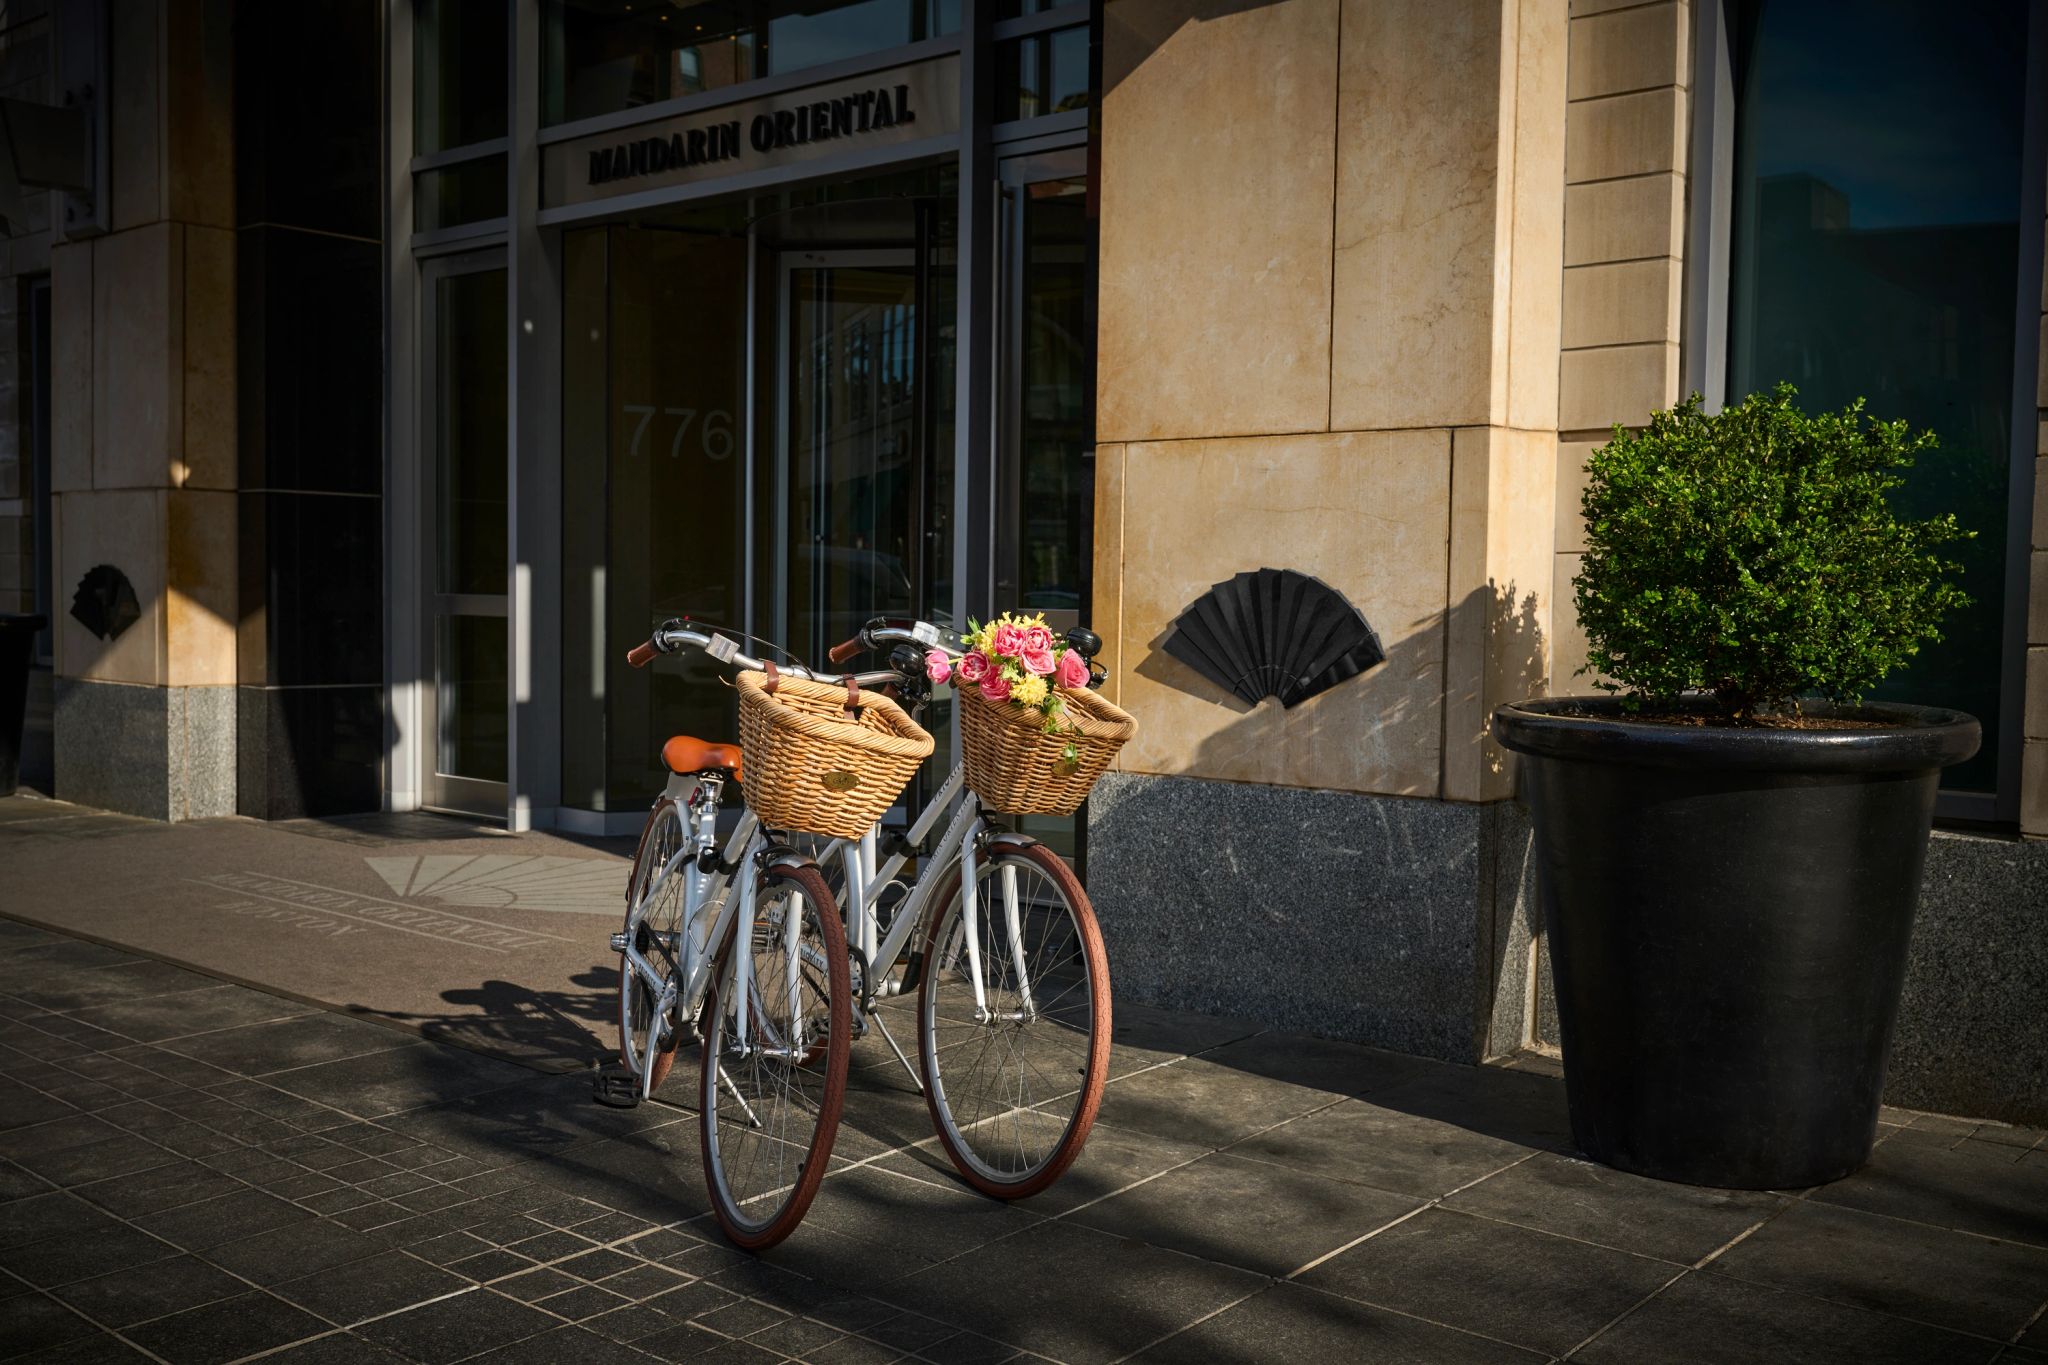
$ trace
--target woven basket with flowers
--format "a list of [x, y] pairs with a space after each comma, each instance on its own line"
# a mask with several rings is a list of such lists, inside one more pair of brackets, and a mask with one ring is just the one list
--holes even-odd
[[941, 650], [928, 655], [927, 670], [933, 681], [957, 684], [965, 781], [985, 806], [1000, 813], [1066, 816], [1074, 813], [1123, 744], [1137, 732], [1134, 718], [1088, 688], [1089, 670], [1086, 658], [1054, 637], [1043, 616], [1005, 615], [983, 626], [970, 622], [967, 652], [955, 663]]

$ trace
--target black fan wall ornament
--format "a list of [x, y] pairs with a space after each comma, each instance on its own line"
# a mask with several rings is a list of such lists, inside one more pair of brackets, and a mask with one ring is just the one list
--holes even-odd
[[138, 600], [131, 583], [122, 570], [107, 564], [93, 566], [82, 578], [76, 588], [70, 614], [99, 639], [110, 640], [118, 636], [137, 621], [141, 614]]
[[1166, 652], [1249, 704], [1274, 695], [1289, 708], [1382, 662], [1386, 656], [1377, 636], [1360, 611], [1339, 592], [1314, 577], [1294, 571], [1263, 568], [1216, 583], [1176, 618], [1163, 645]]

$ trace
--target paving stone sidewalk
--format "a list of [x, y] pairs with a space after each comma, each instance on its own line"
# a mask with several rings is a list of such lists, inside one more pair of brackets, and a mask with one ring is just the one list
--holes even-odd
[[1456, 1068], [1222, 1020], [1121, 1006], [1103, 1118], [1080, 1164], [1050, 1193], [1019, 1207], [990, 1203], [959, 1186], [933, 1146], [923, 1102], [881, 1043], [863, 1043], [832, 1174], [798, 1235], [758, 1260], [724, 1246], [706, 1211], [694, 1115], [669, 1101], [620, 1112], [592, 1104], [586, 1076], [544, 1072], [97, 944], [0, 919], [0, 1359], [45, 1362], [584, 1362], [1189, 1361], [2048, 1362], [2048, 1150], [2042, 1132], [1890, 1111], [1870, 1169], [1816, 1192], [1712, 1192], [1630, 1178], [1573, 1158], [1554, 1063], [1532, 1056], [1506, 1067]]

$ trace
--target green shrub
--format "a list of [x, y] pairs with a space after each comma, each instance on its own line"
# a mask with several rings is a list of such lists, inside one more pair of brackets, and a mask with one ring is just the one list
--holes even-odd
[[1588, 545], [1574, 595], [1591, 650], [1587, 668], [1614, 679], [1597, 686], [1628, 693], [1633, 703], [1672, 704], [1683, 692], [1710, 692], [1728, 717], [1742, 722], [1808, 694], [1852, 701], [1934, 640], [1941, 615], [1968, 599], [1947, 577], [1961, 568], [1933, 551], [1964, 536], [1952, 515], [1915, 523], [1896, 517], [1886, 499], [1918, 454], [1936, 448], [1933, 432], [1910, 435], [1905, 422], [1866, 421], [1861, 399], [1841, 412], [1808, 416], [1794, 404], [1794, 387], [1784, 384], [1714, 415], [1703, 413], [1698, 395], [1655, 417], [1640, 434], [1616, 427], [1613, 439], [1591, 455], [1583, 501]]

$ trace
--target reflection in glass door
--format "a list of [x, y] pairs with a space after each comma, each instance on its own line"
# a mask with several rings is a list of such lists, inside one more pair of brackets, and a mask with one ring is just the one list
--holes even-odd
[[[1005, 301], [998, 333], [999, 419], [995, 576], [998, 602], [1043, 614], [1056, 633], [1090, 622], [1093, 543], [1093, 223], [1087, 214], [1085, 163], [1077, 150], [1016, 160], [1005, 165], [1002, 280]], [[1020, 826], [1069, 858], [1078, 856], [1078, 819], [1029, 817]]]
[[822, 663], [827, 650], [876, 615], [915, 615], [925, 611], [922, 544], [923, 466], [919, 428], [917, 275], [909, 252], [798, 253], [786, 259], [783, 278], [782, 477], [776, 637], [809, 662]]
[[425, 805], [501, 817], [505, 811], [508, 751], [507, 587], [507, 279], [501, 253], [484, 254], [431, 264], [424, 273], [424, 352], [428, 357], [423, 396], [428, 459], [423, 501], [424, 656], [432, 672], [424, 692]]

